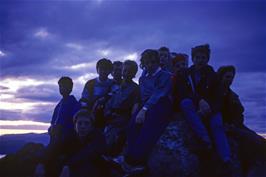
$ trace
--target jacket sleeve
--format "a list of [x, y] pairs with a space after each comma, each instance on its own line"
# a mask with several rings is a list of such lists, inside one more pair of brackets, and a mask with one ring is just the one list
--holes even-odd
[[151, 97], [146, 101], [143, 107], [149, 109], [159, 101], [160, 99], [169, 95], [171, 91], [172, 87], [171, 76], [167, 74], [161, 74], [157, 79], [156, 83], [155, 84], [155, 90]]

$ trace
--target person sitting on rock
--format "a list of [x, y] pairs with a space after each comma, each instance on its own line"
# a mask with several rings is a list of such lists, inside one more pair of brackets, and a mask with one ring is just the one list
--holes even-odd
[[80, 100], [82, 107], [87, 109], [93, 113], [96, 120], [95, 125], [96, 126], [103, 129], [104, 125], [103, 114], [103, 109], [104, 105], [110, 96], [111, 90], [112, 84], [113, 86], [113, 82], [112, 80], [108, 78], [108, 76], [112, 71], [112, 62], [108, 59], [103, 58], [98, 61], [96, 65], [96, 69], [99, 76], [96, 78], [90, 80], [86, 83], [82, 92], [82, 96]]
[[189, 80], [188, 69], [188, 55], [180, 53], [179, 53], [175, 55], [176, 56], [172, 59], [173, 67], [173, 74], [172, 78], [173, 88], [173, 104], [174, 110], [175, 112], [179, 112], [181, 111], [179, 107], [179, 105], [180, 101], [188, 97], [192, 98], [193, 97]]
[[171, 54], [169, 48], [165, 47], [160, 47], [158, 50], [160, 58], [160, 65], [161, 69], [162, 69], [168, 72], [172, 73], [173, 69], [172, 63], [171, 61], [172, 57], [171, 59]]
[[113, 84], [111, 90], [112, 93], [115, 93], [118, 88], [119, 88], [121, 83], [122, 83], [122, 67], [123, 63], [120, 61], [114, 61], [113, 64], [113, 68], [111, 74], [113, 78], [113, 80], [112, 78]]
[[117, 90], [108, 101], [105, 107], [104, 114], [105, 119], [107, 120], [107, 124], [105, 128], [105, 134], [107, 142], [108, 148], [108, 155], [117, 155], [121, 152], [123, 147], [125, 143], [126, 133], [126, 129], [128, 122], [131, 118], [132, 112], [137, 107], [140, 100], [140, 95], [139, 86], [132, 80], [135, 76], [138, 70], [138, 66], [136, 62], [131, 60], [127, 60], [123, 63], [122, 72], [123, 80], [121, 84]]
[[81, 109], [80, 111], [76, 113], [73, 120], [75, 125], [76, 137], [73, 143], [71, 152], [67, 159], [66, 164], [69, 168], [69, 177], [91, 177], [108, 176], [108, 170], [101, 156], [106, 152], [106, 143], [105, 138], [102, 132], [94, 126], [94, 120], [93, 116], [89, 111], [85, 109]]
[[51, 125], [48, 130], [48, 134], [50, 135], [50, 141], [43, 154], [40, 161], [45, 164], [45, 176], [51, 177], [55, 176], [59, 176], [63, 165], [60, 160], [61, 157], [68, 153], [74, 137], [75, 135], [73, 120], [74, 115], [80, 108], [80, 104], [73, 95], [70, 95], [73, 87], [73, 83], [71, 78], [67, 77], [61, 77], [58, 82], [59, 87], [59, 91], [62, 96], [62, 98], [55, 108], [51, 122]]
[[141, 67], [147, 72], [141, 76], [139, 80], [141, 99], [139, 110], [134, 114], [129, 123], [127, 137], [127, 146], [126, 150], [125, 155], [120, 158], [115, 159], [120, 163], [125, 172], [132, 173], [144, 170], [148, 160], [149, 155], [151, 152], [157, 141], [165, 129], [171, 119], [172, 113], [172, 104], [170, 100], [170, 95], [172, 86], [171, 83], [171, 74], [161, 69], [160, 64], [160, 60], [159, 56], [158, 51], [150, 49], [146, 49], [141, 55]]
[[[184, 83], [177, 84], [177, 87], [184, 87], [183, 90], [186, 92], [178, 94], [182, 95], [187, 97], [186, 98], [182, 97], [179, 104], [180, 108], [184, 114], [186, 119], [198, 138], [201, 146], [208, 151], [212, 150], [212, 146], [211, 135], [212, 137], [217, 151], [220, 158], [225, 166], [231, 166], [231, 152], [228, 141], [224, 131], [221, 112], [221, 95], [220, 91], [217, 87], [217, 75], [213, 69], [208, 63], [210, 56], [210, 51], [208, 43], [207, 45], [202, 45], [192, 48], [192, 59], [193, 65], [189, 69], [187, 78]], [[185, 87], [184, 86], [190, 85], [189, 87]], [[208, 128], [210, 130], [208, 133]], [[209, 134], [210, 131], [211, 137]]]
[[224, 125], [227, 131], [227, 133], [237, 141], [239, 145], [239, 152], [242, 163], [244, 169], [244, 173], [247, 173], [250, 167], [256, 164], [256, 162], [261, 160], [266, 159], [266, 140], [255, 132], [244, 125], [244, 108], [238, 96], [231, 88], [236, 72], [235, 66], [223, 66], [218, 69], [217, 74], [223, 90], [222, 114]]

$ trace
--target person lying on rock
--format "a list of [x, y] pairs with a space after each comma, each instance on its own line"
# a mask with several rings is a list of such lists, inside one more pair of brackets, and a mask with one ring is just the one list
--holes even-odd
[[103, 116], [102, 114], [104, 105], [108, 99], [109, 97], [109, 93], [111, 92], [111, 88], [113, 84], [112, 80], [108, 78], [108, 76], [112, 71], [112, 62], [108, 59], [103, 58], [99, 60], [96, 64], [96, 69], [99, 76], [96, 78], [90, 80], [85, 84], [80, 101], [82, 107], [87, 109], [93, 113], [95, 114], [95, 118], [97, 119], [94, 125], [100, 128], [103, 128], [104, 124]]
[[132, 80], [135, 76], [138, 70], [138, 66], [136, 62], [130, 60], [126, 60], [122, 66], [122, 73], [123, 79], [121, 84], [117, 90], [107, 102], [104, 111], [104, 115], [107, 124], [104, 131], [108, 147], [108, 155], [118, 155], [122, 150], [125, 143], [126, 137], [126, 130], [127, 126], [132, 114], [132, 111], [136, 109], [140, 101], [140, 93], [139, 86]]
[[115, 159], [114, 160], [120, 163], [125, 172], [130, 174], [135, 172], [144, 170], [148, 160], [149, 155], [151, 152], [157, 141], [167, 126], [172, 115], [172, 104], [170, 100], [170, 95], [172, 86], [171, 83], [171, 74], [165, 71], [160, 68], [160, 60], [159, 56], [158, 51], [150, 49], [146, 49], [141, 55], [141, 67], [146, 73], [141, 76], [139, 80], [141, 99], [139, 110], [133, 115], [129, 123], [127, 137], [127, 146], [126, 150], [125, 155]]
[[236, 72], [235, 66], [222, 66], [217, 70], [218, 77], [223, 90], [222, 114], [224, 125], [228, 134], [236, 140], [239, 145], [239, 153], [242, 163], [244, 169], [244, 173], [247, 173], [249, 169], [259, 161], [266, 160], [266, 141], [263, 137], [259, 136], [256, 132], [248, 128], [244, 123], [244, 108], [238, 96], [231, 88]]
[[48, 130], [48, 134], [50, 135], [50, 139], [49, 143], [40, 157], [40, 162], [44, 164], [45, 168], [45, 176], [50, 177], [59, 176], [63, 166], [61, 162], [61, 157], [69, 153], [71, 145], [75, 136], [74, 126], [73, 121], [73, 117], [76, 112], [80, 109], [80, 105], [74, 96], [69, 94], [72, 92], [73, 84], [72, 79], [68, 77], [61, 77], [58, 82], [59, 87], [59, 91], [62, 96], [62, 98], [55, 108], [53, 114], [52, 120], [51, 121], [51, 125]]
[[212, 149], [213, 143], [211, 139], [213, 139], [215, 147], [222, 162], [226, 166], [231, 166], [231, 154], [230, 149], [227, 138], [224, 131], [221, 113], [221, 103], [222, 97], [219, 89], [217, 86], [217, 76], [215, 72], [212, 67], [208, 64], [210, 56], [210, 51], [208, 43], [207, 45], [202, 45], [192, 48], [192, 60], [193, 64], [188, 70], [184, 70], [184, 77], [175, 84], [178, 89], [179, 101], [179, 108], [184, 114], [187, 120], [193, 131], [197, 136], [201, 146], [208, 152]]

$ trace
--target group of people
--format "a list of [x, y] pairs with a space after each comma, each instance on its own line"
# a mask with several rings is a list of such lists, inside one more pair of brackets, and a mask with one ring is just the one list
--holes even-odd
[[[60, 93], [63, 97], [55, 108], [49, 130], [50, 142], [43, 153], [40, 162], [44, 164], [46, 177], [59, 176], [64, 165], [69, 167], [70, 176], [111, 176], [107, 162], [111, 161], [119, 165], [127, 175], [147, 170], [147, 164], [151, 151], [169, 123], [173, 119], [175, 112], [182, 112], [197, 140], [199, 148], [209, 152], [215, 150], [219, 156], [222, 164], [229, 169], [232, 164], [230, 147], [227, 136], [228, 132], [235, 136], [239, 143], [252, 143], [252, 147], [248, 147], [249, 152], [253, 149], [260, 157], [265, 147], [265, 140], [243, 124], [243, 116], [244, 108], [241, 103], [238, 96], [230, 87], [237, 71], [234, 66], [221, 66], [217, 72], [208, 64], [210, 57], [210, 49], [208, 44], [194, 47], [191, 51], [192, 64], [189, 68], [188, 55], [181, 53], [172, 53], [165, 46], [158, 49], [148, 49], [142, 52], [139, 65], [142, 70], [138, 85], [133, 80], [138, 70], [138, 65], [134, 60], [116, 61], [112, 62], [105, 58], [99, 60], [96, 65], [98, 77], [88, 81], [85, 85], [79, 101], [71, 94], [73, 83], [71, 78], [63, 77], [58, 81]], [[112, 80], [107, 76], [112, 75]]]

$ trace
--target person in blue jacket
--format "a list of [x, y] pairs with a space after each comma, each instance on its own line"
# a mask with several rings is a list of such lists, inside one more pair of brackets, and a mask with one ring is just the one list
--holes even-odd
[[141, 55], [141, 66], [144, 71], [145, 69], [145, 74], [142, 75], [139, 80], [141, 99], [139, 108], [132, 117], [129, 123], [127, 137], [127, 146], [126, 150], [125, 155], [113, 160], [121, 164], [123, 170], [127, 173], [134, 173], [137, 171], [144, 171], [150, 154], [157, 141], [165, 129], [171, 119], [172, 113], [172, 105], [170, 99], [170, 95], [172, 86], [171, 81], [171, 74], [168, 72], [161, 69], [160, 64], [160, 59], [159, 54], [157, 50], [147, 49]]
[[75, 134], [73, 119], [74, 114], [80, 109], [80, 105], [74, 96], [69, 94], [72, 92], [73, 82], [71, 78], [67, 77], [61, 77], [58, 82], [59, 87], [59, 91], [62, 96], [62, 98], [55, 108], [52, 116], [51, 125], [48, 130], [48, 134], [50, 135], [50, 141], [48, 145], [45, 149], [43, 159], [45, 167], [46, 175], [47, 176], [51, 177], [55, 176], [59, 176], [63, 164], [60, 164], [60, 157], [61, 157], [69, 152], [69, 149]]

